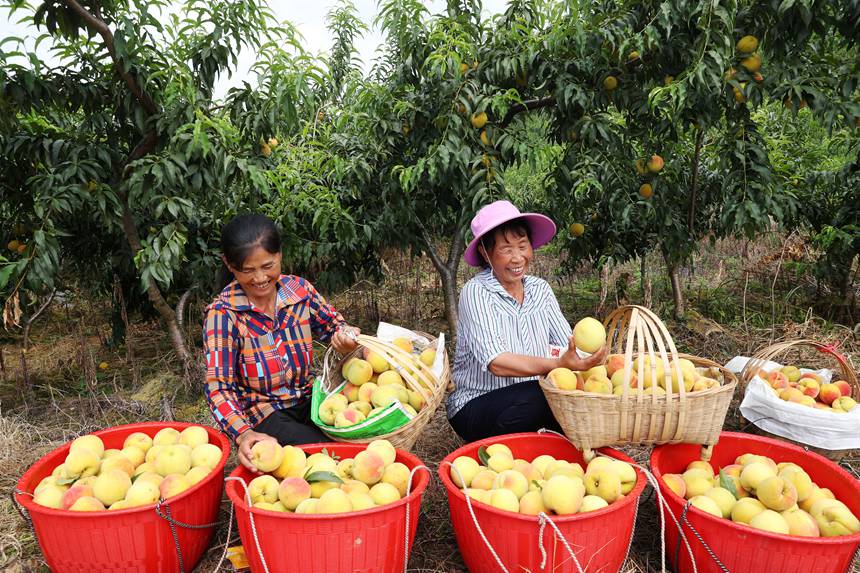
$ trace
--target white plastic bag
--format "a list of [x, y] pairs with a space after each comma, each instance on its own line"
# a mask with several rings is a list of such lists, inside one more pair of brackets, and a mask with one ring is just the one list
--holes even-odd
[[[379, 322], [377, 330], [376, 337], [387, 342], [392, 342], [397, 338], [405, 338], [411, 340], [420, 348], [425, 348], [430, 345], [430, 341], [426, 338], [417, 334], [413, 331], [385, 322]], [[430, 369], [436, 378], [440, 379], [443, 369], [444, 354], [445, 342], [444, 333], [440, 333], [436, 343], [436, 356], [433, 364]]]
[[[770, 387], [758, 375], [749, 380], [740, 408], [742, 415], [752, 423], [764, 431], [805, 444], [827, 450], [839, 450], [860, 448], [860, 406], [849, 412], [842, 414], [785, 401], [776, 396]], [[738, 356], [725, 365], [727, 369], [736, 373], [741, 372], [750, 358]], [[814, 372], [821, 376], [825, 383], [830, 381], [833, 375], [832, 371], [825, 369], [819, 370], [801, 369], [801, 373]], [[768, 371], [783, 367], [778, 363], [768, 361], [761, 368]]]

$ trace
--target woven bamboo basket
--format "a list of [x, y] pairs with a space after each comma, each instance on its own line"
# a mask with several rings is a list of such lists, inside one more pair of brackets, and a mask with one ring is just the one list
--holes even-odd
[[[660, 319], [646, 307], [631, 305], [618, 308], [606, 318], [607, 342], [611, 352], [624, 355], [625, 372], [622, 395], [590, 393], [577, 390], [561, 390], [546, 378], [541, 378], [540, 384], [556, 419], [569, 439], [590, 458], [598, 447], [626, 444], [694, 443], [703, 445], [702, 459], [709, 460], [713, 446], [718, 440], [738, 379], [722, 366], [708, 359], [678, 353], [670, 334]], [[671, 382], [671, 369], [675, 369], [679, 380], [682, 376], [678, 363], [671, 367], [670, 362], [679, 358], [689, 359], [695, 366], [717, 369], [723, 378], [719, 386], [694, 392], [686, 391], [682, 383], [674, 393]], [[657, 361], [663, 364], [666, 394], [657, 394], [656, 385], [639, 393], [630, 391], [629, 384], [632, 377], [633, 361], [635, 356], [648, 356], [651, 379], [657, 379]], [[639, 360], [637, 378], [645, 380], [645, 360]]]
[[[443, 400], [446, 389], [451, 379], [450, 363], [445, 350], [443, 358], [443, 371], [439, 378], [433, 375], [430, 368], [402, 349], [393, 344], [372, 336], [358, 335], [357, 340], [359, 348], [343, 357], [333, 366], [334, 354], [331, 346], [326, 353], [324, 369], [327, 373], [322, 383], [326, 392], [330, 392], [343, 382], [342, 367], [345, 362], [366, 348], [384, 357], [398, 372], [409, 388], [417, 393], [424, 399], [425, 405], [414, 418], [393, 432], [376, 436], [364, 438], [348, 439], [322, 431], [333, 440], [348, 443], [368, 443], [377, 439], [387, 439], [395, 447], [409, 452]], [[430, 347], [436, 346], [436, 338], [424, 332], [413, 331], [431, 341]], [[414, 374], [405, 368], [416, 369], [416, 363], [418, 367]]]
[[[852, 389], [852, 397], [860, 402], [860, 385], [856, 374], [849, 361], [832, 346], [808, 339], [798, 339], [776, 343], [764, 348], [759, 351], [751, 358], [740, 375], [741, 396], [743, 396], [749, 383], [763, 368], [768, 361], [779, 362], [778, 358], [793, 350], [799, 350], [805, 347], [814, 349], [823, 354], [827, 355], [832, 361], [837, 363], [841, 372], [841, 379], [847, 381]], [[841, 450], [831, 450], [815, 447], [768, 432], [757, 427], [754, 422], [747, 420], [738, 412], [741, 426], [757, 434], [775, 438], [795, 444], [837, 462], [854, 451], [849, 449]], [[816, 428], [810, 428], [809, 432], [814, 432]]]

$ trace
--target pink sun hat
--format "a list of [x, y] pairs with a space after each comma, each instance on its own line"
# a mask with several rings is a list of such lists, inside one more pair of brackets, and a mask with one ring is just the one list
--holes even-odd
[[532, 247], [536, 249], [548, 243], [556, 233], [556, 225], [550, 218], [544, 215], [535, 213], [521, 213], [518, 208], [508, 201], [504, 200], [499, 200], [481, 208], [472, 220], [470, 226], [474, 237], [465, 250], [464, 259], [470, 266], [477, 267], [482, 265], [482, 258], [478, 251], [478, 247], [481, 237], [505, 222], [520, 218], [525, 220], [530, 229]]

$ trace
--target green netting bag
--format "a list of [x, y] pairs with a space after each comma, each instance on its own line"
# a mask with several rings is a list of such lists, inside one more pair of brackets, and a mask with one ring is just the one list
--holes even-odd
[[312, 394], [311, 415], [313, 422], [327, 434], [345, 439], [355, 439], [370, 438], [392, 432], [403, 426], [412, 419], [399, 401], [395, 401], [380, 412], [357, 424], [342, 428], [326, 425], [319, 417], [319, 407], [328, 396], [339, 393], [347, 382], [342, 382], [328, 395], [323, 387], [322, 378], [318, 377], [314, 381]]

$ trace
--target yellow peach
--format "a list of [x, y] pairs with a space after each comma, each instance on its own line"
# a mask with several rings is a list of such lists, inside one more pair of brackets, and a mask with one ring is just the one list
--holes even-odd
[[[315, 513], [322, 514], [345, 513], [352, 511], [352, 505], [349, 497], [346, 493], [339, 489], [331, 489], [322, 494], [315, 506]], [[355, 365], [351, 368], [355, 369]]]
[[153, 445], [161, 445], [165, 446], [178, 444], [180, 441], [180, 432], [174, 428], [166, 427], [158, 431], [153, 438]]
[[[283, 460], [283, 449], [275, 439], [258, 441], [251, 447], [251, 462], [260, 472], [270, 472], [276, 470], [281, 464]], [[187, 468], [185, 472], [175, 472], [178, 473], [187, 473]]]
[[283, 505], [287, 510], [294, 511], [301, 502], [311, 497], [311, 488], [310, 484], [300, 477], [288, 477], [281, 482], [277, 491], [278, 498]]
[[68, 508], [71, 511], [91, 512], [96, 511], [103, 511], [107, 508], [95, 497], [85, 496], [77, 499], [73, 505]]
[[207, 430], [201, 426], [194, 425], [184, 428], [180, 433], [179, 443], [190, 446], [192, 449], [198, 446], [209, 442], [209, 438]]
[[396, 487], [389, 483], [379, 482], [370, 488], [369, 495], [376, 505], [384, 505], [400, 500], [400, 493]]

